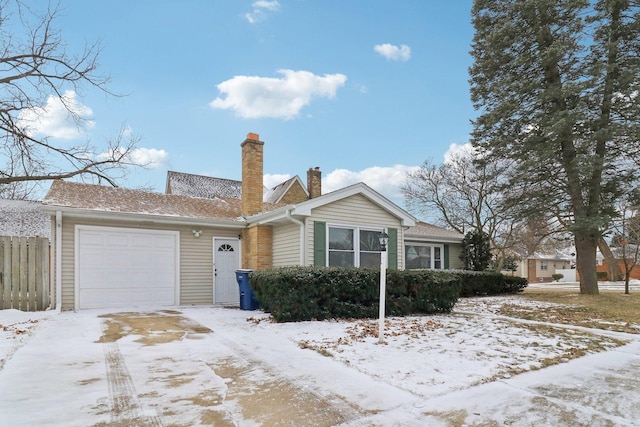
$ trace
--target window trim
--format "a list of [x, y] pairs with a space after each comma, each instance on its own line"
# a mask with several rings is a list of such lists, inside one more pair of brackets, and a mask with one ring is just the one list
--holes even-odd
[[[445, 243], [425, 242], [405, 242], [404, 247], [404, 254], [403, 252], [405, 269], [410, 270], [445, 270]], [[426, 268], [408, 268], [407, 247], [411, 246], [430, 247], [430, 267]], [[435, 264], [436, 260], [435, 255], [435, 249], [436, 247], [440, 249], [440, 259], [439, 257], [440, 268], [435, 268]]]
[[[353, 243], [354, 263], [353, 267], [359, 268], [361, 259], [360, 236], [360, 231], [370, 231], [380, 233], [386, 230], [381, 227], [362, 225], [352, 225], [336, 223], [326, 223], [326, 238], [325, 247], [326, 251], [325, 260], [325, 266], [330, 267], [329, 260], [331, 251], [345, 252], [340, 250], [330, 249], [330, 228], [348, 229], [353, 231]], [[364, 251], [367, 253], [381, 253], [381, 251]]]

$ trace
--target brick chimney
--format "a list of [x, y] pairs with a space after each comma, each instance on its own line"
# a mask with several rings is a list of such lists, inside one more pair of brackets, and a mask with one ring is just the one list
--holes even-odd
[[307, 188], [309, 195], [309, 199], [317, 197], [321, 195], [321, 172], [319, 166], [314, 168], [309, 168], [307, 172]]
[[241, 202], [242, 212], [243, 216], [249, 216], [261, 212], [263, 207], [263, 150], [264, 142], [259, 140], [259, 135], [255, 133], [248, 133], [245, 141], [241, 143], [242, 151], [242, 198]]

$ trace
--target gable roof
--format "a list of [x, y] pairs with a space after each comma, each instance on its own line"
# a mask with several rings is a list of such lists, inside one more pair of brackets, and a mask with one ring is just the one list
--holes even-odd
[[464, 236], [458, 232], [421, 221], [417, 221], [415, 225], [409, 228], [405, 232], [405, 240], [416, 241], [425, 241], [429, 240], [446, 241], [459, 243], [463, 240]]
[[79, 216], [106, 217], [117, 219], [122, 218], [130, 218], [149, 217], [158, 222], [169, 222], [237, 225], [243, 227], [245, 223], [241, 215], [241, 203], [239, 199], [231, 198], [221, 198], [209, 199], [170, 194], [156, 193], [123, 188], [55, 180], [42, 203], [45, 212], [52, 213], [58, 210]]
[[295, 204], [285, 206], [275, 210], [258, 214], [247, 218], [249, 223], [268, 224], [266, 223], [282, 221], [292, 216], [310, 216], [313, 209], [356, 195], [361, 195], [399, 219], [400, 219], [403, 225], [409, 227], [415, 225], [415, 218], [407, 212], [374, 190], [363, 183], [357, 183], [329, 193]]
[[0, 199], [0, 235], [5, 236], [32, 237], [38, 236], [50, 238], [51, 232], [51, 226], [49, 217], [44, 212], [40, 202], [19, 200]]
[[281, 183], [269, 190], [264, 194], [264, 202], [273, 203], [279, 203], [286, 194], [296, 182], [298, 183], [305, 192], [307, 196], [309, 195], [308, 191], [298, 176], [297, 175]]

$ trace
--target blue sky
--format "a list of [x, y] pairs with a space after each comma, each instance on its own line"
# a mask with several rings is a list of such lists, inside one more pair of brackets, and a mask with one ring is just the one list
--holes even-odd
[[61, 14], [57, 22], [70, 51], [78, 50], [95, 40], [101, 40], [100, 72], [111, 75], [110, 90], [127, 96], [107, 99], [103, 93], [89, 90], [74, 96], [78, 106], [92, 125], [69, 137], [88, 138], [98, 145], [124, 127], [141, 137], [138, 154], [153, 163], [153, 168], [133, 171], [122, 185], [129, 187], [149, 186], [163, 192], [167, 170], [237, 179], [241, 177], [240, 144], [249, 132], [256, 132], [264, 142], [265, 184], [271, 185], [298, 174], [305, 182], [307, 168], [319, 166], [323, 174], [323, 193], [361, 180], [402, 206], [399, 189], [408, 171], [430, 158], [440, 163], [452, 144], [467, 144], [474, 112], [469, 97], [468, 70], [471, 63], [469, 52], [473, 31], [470, 21], [471, 0], [442, 1], [430, 0], [393, 1], [297, 0], [259, 1], [220, 0], [90, 1], [61, 0]]

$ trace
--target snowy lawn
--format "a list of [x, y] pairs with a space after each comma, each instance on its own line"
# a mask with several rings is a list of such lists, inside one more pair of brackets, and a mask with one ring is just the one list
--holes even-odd
[[[477, 397], [463, 402], [455, 394], [471, 392], [476, 385], [504, 387], [546, 367], [619, 348], [624, 352], [612, 357], [633, 357], [624, 345], [637, 339], [632, 335], [553, 324], [553, 318], [548, 322], [526, 320], [526, 313], [553, 309], [560, 313], [571, 306], [531, 301], [521, 296], [461, 299], [451, 314], [386, 319], [385, 343], [378, 343], [377, 320], [345, 320], [274, 323], [266, 312], [206, 307], [183, 307], [161, 312], [159, 317], [176, 316], [178, 322], [187, 322], [198, 331], [198, 340], [157, 325], [148, 330], [132, 328], [132, 313], [117, 315], [83, 311], [75, 313], [0, 311], [0, 372], [14, 378], [16, 363], [39, 331], [51, 331], [67, 323], [88, 326], [73, 335], [60, 330], [66, 345], [80, 350], [85, 348], [97, 357], [105, 337], [111, 337], [129, 366], [141, 408], [153, 408], [158, 418], [170, 423], [178, 415], [201, 421], [205, 412], [220, 419], [257, 420], [266, 406], [259, 406], [259, 412], [250, 412], [248, 408], [259, 397], [290, 389], [293, 395], [309, 391], [314, 398], [327, 399], [327, 410], [346, 404], [346, 413], [331, 416], [344, 422], [339, 425], [424, 425], [426, 419], [436, 425], [463, 425], [479, 415], [481, 401]], [[96, 394], [104, 393], [105, 365], [100, 363], [81, 363], [82, 377], [91, 378]], [[528, 400], [508, 414], [500, 409], [500, 400], [492, 400], [498, 407], [479, 420], [515, 420], [527, 411]], [[598, 416], [620, 421], [619, 409], [598, 402]], [[79, 391], [73, 408], [95, 407], [96, 398]], [[216, 390], [216, 398], [199, 408], [198, 397], [207, 389]], [[553, 421], [542, 407], [539, 411], [529, 411], [528, 420]], [[539, 389], [534, 376], [512, 390]], [[175, 376], [184, 371], [197, 380], [175, 384]], [[443, 399], [443, 405], [452, 409], [439, 413], [426, 407]], [[119, 317], [123, 317], [123, 327], [113, 331], [105, 326]], [[106, 416], [102, 404], [100, 413], [83, 413], [87, 421]], [[324, 425], [315, 418], [302, 425]], [[355, 412], [368, 419], [368, 423], [360, 424]], [[157, 389], [159, 384], [170, 384], [173, 390]], [[519, 313], [518, 318], [505, 317], [504, 312]], [[578, 370], [589, 374], [595, 371], [583, 367]], [[435, 416], [449, 421], [435, 424]], [[228, 371], [237, 365], [241, 371], [234, 373]], [[570, 413], [583, 411], [570, 405]], [[137, 310], [151, 315], [153, 309]], [[451, 423], [451, 416], [463, 421]], [[166, 381], [155, 377], [167, 375]], [[110, 312], [132, 312], [127, 309]]]

